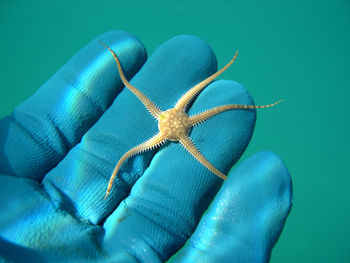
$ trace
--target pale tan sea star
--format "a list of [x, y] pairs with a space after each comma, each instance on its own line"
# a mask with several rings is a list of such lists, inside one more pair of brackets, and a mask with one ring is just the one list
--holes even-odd
[[124, 75], [121, 64], [115, 52], [106, 45], [100, 41], [99, 42], [111, 52], [117, 64], [120, 77], [125, 86], [140, 100], [147, 109], [158, 121], [158, 126], [159, 132], [150, 139], [126, 152], [120, 159], [116, 165], [110, 178], [106, 193], [105, 198], [109, 195], [115, 178], [120, 168], [125, 160], [134, 155], [146, 150], [152, 149], [159, 146], [168, 140], [180, 142], [187, 151], [204, 166], [216, 175], [224, 180], [228, 177], [213, 166], [199, 151], [188, 136], [188, 134], [192, 127], [208, 119], [213, 116], [222, 112], [234, 109], [244, 109], [265, 108], [273, 106], [281, 102], [282, 100], [272, 104], [259, 106], [251, 105], [239, 105], [235, 104], [219, 106], [205, 111], [190, 117], [186, 112], [186, 109], [190, 101], [211, 82], [222, 73], [233, 63], [237, 56], [238, 52], [236, 52], [234, 56], [227, 65], [206, 79], [197, 84], [183, 95], [176, 103], [174, 107], [165, 111], [162, 111], [139, 90], [130, 84]]

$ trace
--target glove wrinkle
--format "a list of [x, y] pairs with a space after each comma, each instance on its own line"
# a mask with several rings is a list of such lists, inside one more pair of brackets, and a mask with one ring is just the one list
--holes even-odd
[[76, 218], [77, 211], [73, 203], [72, 203], [70, 198], [66, 195], [50, 181], [45, 181], [43, 185], [46, 192], [49, 198], [49, 199], [55, 208], [56, 209], [64, 211], [68, 213], [74, 218]]

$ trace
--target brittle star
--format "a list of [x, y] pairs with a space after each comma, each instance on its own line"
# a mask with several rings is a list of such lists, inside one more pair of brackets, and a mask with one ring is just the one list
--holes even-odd
[[259, 106], [253, 105], [242, 105], [234, 104], [219, 106], [195, 115], [189, 116], [186, 112], [187, 107], [194, 97], [210, 83], [227, 69], [237, 58], [238, 50], [228, 64], [218, 71], [204, 80], [197, 84], [185, 93], [175, 104], [174, 108], [162, 111], [139, 90], [129, 83], [123, 72], [121, 64], [115, 52], [99, 40], [99, 42], [111, 52], [117, 64], [120, 77], [125, 86], [138, 98], [150, 113], [158, 122], [158, 126], [159, 132], [149, 139], [126, 152], [118, 161], [110, 178], [104, 200], [109, 194], [116, 176], [123, 163], [130, 157], [146, 150], [153, 149], [168, 141], [180, 142], [183, 147], [196, 159], [204, 166], [216, 175], [226, 181], [227, 176], [221, 172], [202, 155], [191, 140], [188, 135], [192, 127], [222, 112], [235, 109], [247, 109], [264, 108], [271, 107], [283, 101], [281, 100], [272, 104]]

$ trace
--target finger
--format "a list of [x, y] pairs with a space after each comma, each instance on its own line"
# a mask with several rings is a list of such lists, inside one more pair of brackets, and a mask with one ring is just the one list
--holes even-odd
[[[46, 176], [44, 182], [51, 182], [58, 190], [71, 199], [77, 210], [78, 215], [94, 223], [98, 223], [113, 211], [117, 206], [129, 193], [134, 183], [144, 172], [153, 157], [155, 150], [139, 154], [125, 161], [118, 172], [112, 186], [111, 191], [107, 199], [103, 200], [106, 193], [109, 179], [118, 160], [129, 150], [151, 138], [157, 131], [157, 123], [138, 99], [129, 90], [124, 89], [118, 96], [113, 105], [109, 108], [95, 125], [84, 136], [81, 143], [71, 150], [64, 160]], [[208, 45], [198, 38], [190, 36], [178, 36], [166, 42], [156, 50], [135, 77], [131, 80], [131, 84], [140, 90], [159, 106], [165, 109], [172, 107], [177, 99], [190, 87], [215, 72], [216, 66], [215, 56]], [[101, 46], [102, 50], [113, 60], [113, 57], [108, 50]], [[117, 75], [117, 64], [113, 73]], [[123, 59], [120, 64], [124, 64]], [[118, 56], [118, 50], [115, 51]]]
[[[122, 247], [136, 257], [140, 254], [138, 246], [130, 246], [133, 240], [140, 240], [152, 248], [163, 262], [181, 247], [193, 232], [203, 213], [222, 184], [222, 180], [216, 176], [197, 161], [177, 143], [171, 143], [158, 152], [143, 176], [136, 182], [129, 196], [117, 209], [114, 216], [106, 221], [106, 239], [116, 241], [112, 238], [117, 235], [122, 242], [115, 244]], [[230, 111], [217, 115], [200, 125], [193, 128], [190, 135], [203, 155], [221, 171], [226, 174], [242, 153], [249, 141], [254, 127], [255, 119], [255, 110], [238, 110]], [[245, 89], [237, 83], [232, 81], [216, 81], [207, 87], [196, 100], [189, 111], [190, 115], [218, 105], [227, 104], [253, 104], [252, 100]]]
[[291, 207], [292, 199], [292, 191], [290, 175], [285, 165], [277, 155], [271, 152], [264, 151], [256, 154], [243, 162], [239, 167], [230, 174], [229, 178], [215, 198], [208, 211], [201, 220], [194, 234], [182, 249], [172, 258], [171, 262], [269, 262], [271, 251], [281, 233], [284, 224]]
[[120, 50], [120, 55], [123, 60], [124, 68], [128, 77], [133, 76], [146, 60], [146, 52], [141, 43], [134, 37], [126, 32], [118, 31], [113, 31], [101, 35], [82, 49], [70, 60], [31, 97], [16, 108], [12, 114], [0, 121], [0, 172], [39, 180], [63, 158], [71, 148], [79, 142], [84, 134], [98, 119], [109, 106], [123, 87], [119, 77], [115, 73], [115, 64], [103, 50], [97, 39], [109, 42], [111, 46]]

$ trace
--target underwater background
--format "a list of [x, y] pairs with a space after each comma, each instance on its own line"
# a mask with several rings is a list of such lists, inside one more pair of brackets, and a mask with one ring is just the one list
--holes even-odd
[[350, 174], [349, 170], [350, 144], [349, 132], [350, 128], [349, 108], [350, 84], [350, 2], [345, 0], [296, 0], [280, 1], [276, 0], [216, 1], [107, 1], [34, 1], [0, 0], [0, 30], [1, 34], [0, 49], [0, 117], [10, 114], [14, 107], [26, 99], [81, 48], [98, 35], [111, 30], [123, 30], [131, 33], [142, 41], [149, 55], [162, 43], [172, 37], [181, 34], [189, 34], [199, 36], [211, 46], [217, 57], [219, 69], [230, 60], [235, 50], [239, 50], [239, 56], [234, 65], [220, 77], [240, 82], [249, 90], [257, 105], [272, 103], [280, 99], [287, 99], [284, 103], [270, 109], [259, 110], [255, 132], [242, 160], [261, 150], [270, 150], [275, 152], [283, 159], [290, 171], [293, 184], [293, 206], [281, 236], [272, 253], [271, 262], [350, 262], [349, 242], [350, 230]]

